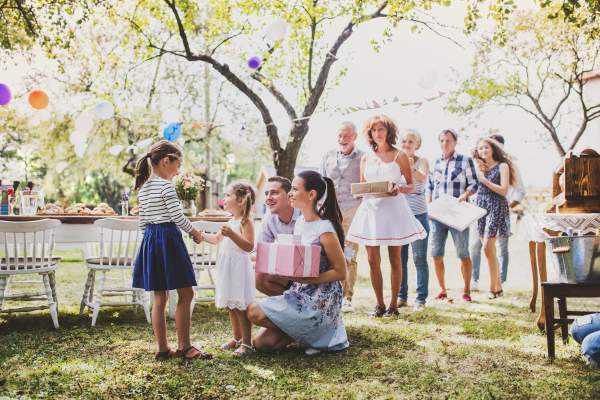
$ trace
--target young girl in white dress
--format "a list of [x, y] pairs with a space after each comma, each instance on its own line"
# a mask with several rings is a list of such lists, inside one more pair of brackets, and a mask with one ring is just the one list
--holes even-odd
[[228, 308], [233, 331], [233, 338], [221, 346], [221, 350], [228, 350], [240, 346], [232, 354], [244, 356], [254, 351], [252, 344], [252, 326], [248, 318], [246, 310], [247, 306], [255, 301], [255, 278], [249, 253], [254, 249], [254, 225], [250, 214], [251, 208], [255, 201], [255, 190], [249, 181], [236, 181], [225, 187], [224, 210], [232, 213], [234, 217], [223, 226], [221, 232], [214, 235], [202, 234], [203, 240], [214, 245], [223, 242], [217, 260], [216, 308]]

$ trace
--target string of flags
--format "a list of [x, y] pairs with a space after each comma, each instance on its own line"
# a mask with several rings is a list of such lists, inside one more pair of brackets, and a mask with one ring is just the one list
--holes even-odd
[[[372, 100], [373, 105], [372, 108], [366, 100], [365, 102], [365, 106], [348, 107], [342, 111], [342, 115], [345, 115], [359, 111], [374, 109], [380, 108], [389, 104], [384, 98], [381, 105], [374, 100]], [[399, 104], [403, 107], [412, 106], [410, 105], [416, 106], [415, 108], [421, 107], [424, 103], [422, 100], [421, 102], [403, 103]], [[439, 91], [438, 94], [440, 95], [428, 98], [423, 98], [428, 102], [430, 102], [440, 98], [447, 93]], [[399, 103], [398, 96], [394, 96], [396, 97], [390, 103]]]

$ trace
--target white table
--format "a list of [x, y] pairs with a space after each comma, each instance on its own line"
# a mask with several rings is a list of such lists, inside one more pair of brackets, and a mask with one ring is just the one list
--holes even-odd
[[[535, 312], [539, 284], [538, 283], [538, 268], [539, 270], [539, 280], [543, 282], [547, 281], [546, 258], [546, 248], [545, 239], [567, 231], [570, 227], [579, 235], [595, 233], [596, 229], [600, 228], [600, 214], [585, 213], [577, 214], [535, 213], [526, 215], [521, 221], [519, 230], [517, 236], [517, 240], [529, 242], [530, 263], [531, 263], [533, 279], [533, 292], [532, 299], [530, 303], [530, 309]], [[540, 314], [537, 320], [538, 327], [542, 332], [545, 328], [545, 311], [543, 287], [541, 289], [541, 307]]]

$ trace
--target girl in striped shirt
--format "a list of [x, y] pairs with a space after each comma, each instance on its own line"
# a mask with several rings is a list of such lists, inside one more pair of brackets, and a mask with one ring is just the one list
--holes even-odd
[[[166, 140], [162, 140], [154, 145], [149, 152], [138, 160], [135, 173], [136, 177], [134, 190], [138, 190], [139, 212], [139, 224], [143, 237], [135, 264], [133, 279], [133, 287], [142, 288], [147, 291], [154, 291], [154, 304], [152, 310], [152, 322], [158, 348], [155, 359], [164, 359], [178, 356], [187, 359], [211, 359], [211, 355], [192, 346], [190, 340], [190, 326], [191, 312], [190, 307], [194, 294], [193, 286], [197, 286], [188, 250], [182, 237], [180, 228], [191, 235], [198, 244], [201, 239], [201, 232], [194, 228], [189, 220], [183, 214], [172, 180], [178, 174], [183, 158], [183, 153], [180, 147]], [[178, 348], [177, 352], [170, 349], [167, 340], [165, 310], [169, 290], [177, 290], [179, 299], [176, 310], [176, 320], [178, 340]]]

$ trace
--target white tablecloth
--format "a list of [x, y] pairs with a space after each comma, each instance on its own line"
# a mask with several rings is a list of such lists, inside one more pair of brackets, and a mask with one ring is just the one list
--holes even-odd
[[591, 233], [595, 233], [596, 229], [600, 228], [600, 214], [563, 214], [541, 213], [539, 214], [528, 214], [521, 220], [517, 238], [518, 241], [528, 241], [544, 242], [544, 239], [550, 237], [543, 229], [566, 232], [568, 228], [572, 228], [575, 232], [580, 234]]

